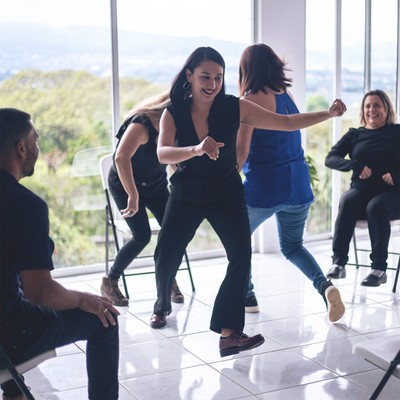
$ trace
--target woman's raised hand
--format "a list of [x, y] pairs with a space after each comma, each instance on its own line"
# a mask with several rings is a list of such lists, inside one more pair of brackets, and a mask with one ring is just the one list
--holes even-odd
[[333, 117], [342, 116], [347, 110], [347, 108], [343, 101], [340, 99], [336, 99], [332, 104], [329, 109], [329, 114]]

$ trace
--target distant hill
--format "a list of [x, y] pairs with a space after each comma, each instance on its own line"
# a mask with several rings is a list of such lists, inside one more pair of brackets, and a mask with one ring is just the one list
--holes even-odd
[[[83, 69], [99, 76], [111, 76], [111, 46], [109, 29], [90, 26], [79, 26], [57, 27], [47, 25], [33, 24], [2, 23], [0, 27], [0, 81], [23, 69], [32, 68], [46, 71], [62, 69]], [[238, 67], [240, 56], [247, 44], [216, 40], [206, 37], [178, 37], [142, 33], [119, 30], [119, 67], [120, 75], [146, 79], [152, 82], [169, 84], [190, 53], [199, 46], [212, 46], [220, 52], [226, 61], [226, 84], [228, 93], [237, 93]], [[313, 69], [307, 71], [308, 91], [324, 89], [328, 91], [331, 80], [330, 72], [334, 65], [332, 52], [324, 51], [308, 51], [308, 65], [313, 65]], [[395, 43], [387, 43], [373, 48], [373, 64], [375, 79], [374, 85], [384, 90], [392, 86], [395, 69]], [[344, 45], [342, 56], [346, 69], [343, 74], [344, 91], [358, 90], [363, 84], [363, 48]]]
[[[109, 76], [111, 71], [111, 46], [109, 29], [87, 26], [54, 27], [49, 25], [8, 23], [0, 25], [0, 79], [9, 76], [19, 70], [29, 68], [35, 68], [40, 70], [75, 69], [83, 69], [100, 76]], [[226, 78], [230, 85], [236, 85], [239, 59], [246, 44], [216, 40], [205, 37], [177, 37], [148, 34], [119, 30], [119, 68], [121, 76], [134, 76], [158, 83], [170, 83], [180, 67], [192, 51], [199, 46], [212, 46], [221, 53], [227, 63]], [[13, 35], [10, 41], [10, 31]]]

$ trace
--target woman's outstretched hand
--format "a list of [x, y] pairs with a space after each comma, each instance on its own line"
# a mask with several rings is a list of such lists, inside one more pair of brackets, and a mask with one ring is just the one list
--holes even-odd
[[329, 109], [329, 114], [333, 117], [342, 116], [347, 110], [347, 108], [343, 101], [340, 99], [336, 99], [332, 104]]
[[207, 154], [209, 158], [213, 160], [217, 160], [219, 156], [219, 149], [224, 146], [224, 143], [220, 142], [216, 142], [212, 137], [208, 136], [201, 142], [201, 143], [194, 148], [194, 153], [198, 156], [202, 156], [203, 154]]

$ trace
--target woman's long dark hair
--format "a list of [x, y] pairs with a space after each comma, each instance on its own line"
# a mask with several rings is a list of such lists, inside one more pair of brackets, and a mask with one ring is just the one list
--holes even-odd
[[223, 83], [220, 91], [216, 97], [216, 101], [225, 96], [225, 81], [224, 77], [225, 73], [225, 63], [223, 57], [214, 49], [210, 47], [199, 47], [189, 56], [178, 74], [174, 78], [170, 92], [170, 99], [175, 108], [182, 105], [186, 99], [190, 96], [191, 92], [190, 88], [185, 90], [184, 85], [187, 80], [186, 75], [186, 70], [189, 69], [193, 73], [196, 68], [204, 61], [213, 61], [223, 68]]
[[239, 72], [239, 92], [241, 96], [251, 93], [256, 93], [260, 90], [267, 94], [267, 88], [277, 91], [284, 91], [291, 86], [292, 79], [285, 76], [285, 72], [289, 70], [286, 65], [276, 54], [271, 47], [261, 43], [249, 46], [243, 51], [240, 61]]

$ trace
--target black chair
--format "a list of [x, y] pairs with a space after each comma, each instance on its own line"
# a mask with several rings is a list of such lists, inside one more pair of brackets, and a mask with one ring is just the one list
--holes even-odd
[[[356, 230], [363, 230], [368, 229], [368, 222], [365, 220], [358, 220], [356, 223], [356, 228], [353, 235], [353, 243], [355, 263], [348, 262], [347, 265], [351, 265], [356, 266], [357, 270], [360, 267], [370, 267], [370, 265], [361, 263], [359, 260], [359, 252], [371, 252], [371, 249], [365, 248], [360, 248], [357, 243]], [[395, 278], [392, 290], [394, 294], [396, 291], [399, 274], [400, 268], [400, 250], [398, 251], [388, 251], [388, 255], [395, 255], [399, 256], [397, 267], [392, 267], [388, 266], [388, 270], [396, 270]], [[400, 227], [400, 219], [391, 220], [391, 228]]]
[[[105, 215], [105, 256], [106, 272], [108, 275], [109, 267], [109, 263], [113, 261], [115, 254], [120, 250], [120, 243], [123, 239], [123, 235], [126, 234], [131, 235], [131, 232], [124, 219], [115, 217], [118, 212], [117, 208], [113, 199], [109, 192], [108, 181], [108, 174], [113, 162], [112, 153], [103, 157], [100, 161], [100, 170], [102, 181], [102, 183], [106, 198]], [[156, 271], [148, 271], [144, 272], [131, 272], [122, 274], [122, 279], [125, 293], [127, 298], [129, 299], [129, 293], [126, 281], [127, 276], [154, 274]], [[180, 267], [179, 270], [187, 270], [189, 274], [189, 278], [192, 286], [192, 291], [195, 292], [195, 288], [187, 252], [185, 251], [184, 256], [186, 267]], [[150, 218], [151, 235], [158, 235], [161, 228], [155, 218]], [[114, 252], [110, 251], [111, 240], [110, 239], [110, 229], [111, 229], [114, 241]]]
[[13, 379], [21, 391], [28, 400], [35, 400], [30, 390], [26, 385], [22, 377], [22, 374], [34, 368], [44, 361], [48, 359], [56, 356], [55, 350], [51, 350], [47, 352], [41, 354], [37, 356], [18, 365], [13, 364], [4, 350], [2, 346], [0, 346], [0, 384], [2, 384], [12, 379]]

